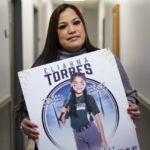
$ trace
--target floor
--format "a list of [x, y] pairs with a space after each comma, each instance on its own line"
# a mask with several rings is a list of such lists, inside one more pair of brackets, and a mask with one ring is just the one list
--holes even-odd
[[32, 140], [28, 140], [27, 143], [26, 149], [24, 150], [34, 150], [34, 142]]
[[[140, 120], [135, 122], [137, 127], [137, 134], [139, 142], [139, 143], [141, 150], [150, 150], [150, 109], [149, 109], [143, 105], [141, 104], [140, 103], [141, 114], [141, 118]], [[29, 140], [27, 146], [26, 150], [34, 150], [34, 145], [33, 141]]]
[[150, 150], [150, 109], [149, 109], [143, 105], [141, 103], [140, 107], [141, 111], [141, 119], [138, 121], [136, 121], [137, 129], [137, 135], [138, 137], [141, 150]]

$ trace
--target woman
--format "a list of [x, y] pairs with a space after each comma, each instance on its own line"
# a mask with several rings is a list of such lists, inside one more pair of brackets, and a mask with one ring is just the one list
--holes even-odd
[[[73, 128], [74, 138], [75, 136], [76, 145], [78, 150], [100, 150], [100, 147], [106, 148], [107, 147], [107, 143], [105, 137], [103, 127], [100, 119], [99, 112], [100, 112], [98, 107], [93, 97], [93, 96], [87, 94], [86, 87], [86, 79], [83, 73], [74, 73], [71, 77], [71, 92], [70, 97], [68, 101], [65, 106], [61, 109], [61, 113], [63, 113], [61, 120], [63, 126], [66, 126], [66, 121], [70, 116], [71, 122], [71, 127]], [[97, 126], [97, 128], [94, 122], [93, 116], [94, 116]]]
[[[38, 66], [41, 65], [55, 61], [60, 60], [71, 57], [97, 50], [98, 48], [94, 47], [90, 42], [88, 37], [86, 28], [84, 20], [81, 14], [78, 9], [74, 6], [69, 4], [62, 4], [54, 10], [51, 17], [48, 30], [47, 37], [44, 49], [42, 53], [36, 61], [32, 67]], [[137, 92], [131, 88], [128, 78], [121, 64], [117, 58], [116, 59], [119, 70], [125, 90], [129, 104], [128, 114], [130, 112], [132, 120], [133, 119], [139, 119], [140, 113], [140, 111], [138, 105]], [[26, 108], [24, 100], [22, 100], [22, 102], [16, 107], [17, 119], [20, 124], [21, 127], [24, 134], [25, 134], [34, 140], [38, 139], [38, 137], [39, 133], [33, 128], [39, 127], [30, 121]]]

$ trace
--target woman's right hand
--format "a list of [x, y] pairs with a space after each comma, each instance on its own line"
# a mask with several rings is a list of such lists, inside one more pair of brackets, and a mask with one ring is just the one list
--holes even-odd
[[38, 128], [38, 126], [32, 122], [30, 120], [28, 117], [26, 117], [22, 120], [21, 125], [21, 127], [24, 134], [26, 135], [30, 138], [31, 138], [35, 141], [37, 139], [39, 139], [38, 134], [39, 136], [39, 132], [33, 128]]

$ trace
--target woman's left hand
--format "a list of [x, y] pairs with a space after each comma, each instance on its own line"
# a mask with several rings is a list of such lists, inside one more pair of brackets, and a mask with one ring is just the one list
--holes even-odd
[[140, 110], [138, 105], [136, 104], [134, 104], [130, 102], [128, 102], [129, 104], [129, 108], [127, 110], [129, 114], [130, 114], [132, 119], [135, 120], [139, 120], [140, 118], [141, 111]]

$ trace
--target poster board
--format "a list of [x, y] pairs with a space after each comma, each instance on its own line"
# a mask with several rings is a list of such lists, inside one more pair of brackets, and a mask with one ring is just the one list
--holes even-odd
[[[118, 70], [116, 62], [114, 57], [110, 51], [106, 49], [98, 50], [97, 51], [70, 58], [52, 63], [29, 69], [22, 71], [18, 73], [25, 100], [31, 121], [38, 125], [38, 132], [40, 132], [39, 139], [37, 143], [39, 150], [50, 150], [48, 149], [57, 150], [76, 150], [77, 148], [74, 136], [74, 131], [70, 124], [72, 119], [68, 118], [66, 127], [63, 127], [59, 118], [61, 115], [61, 110], [66, 100], [70, 98], [71, 80], [70, 82], [71, 75], [75, 72], [80, 72], [85, 74], [86, 80], [86, 87], [87, 93], [93, 97], [100, 111], [100, 119], [102, 123], [106, 140], [108, 145], [107, 148], [109, 150], [122, 150], [126, 149], [131, 150], [140, 150], [133, 121], [127, 113], [128, 103]], [[93, 122], [96, 124], [95, 119]]]

